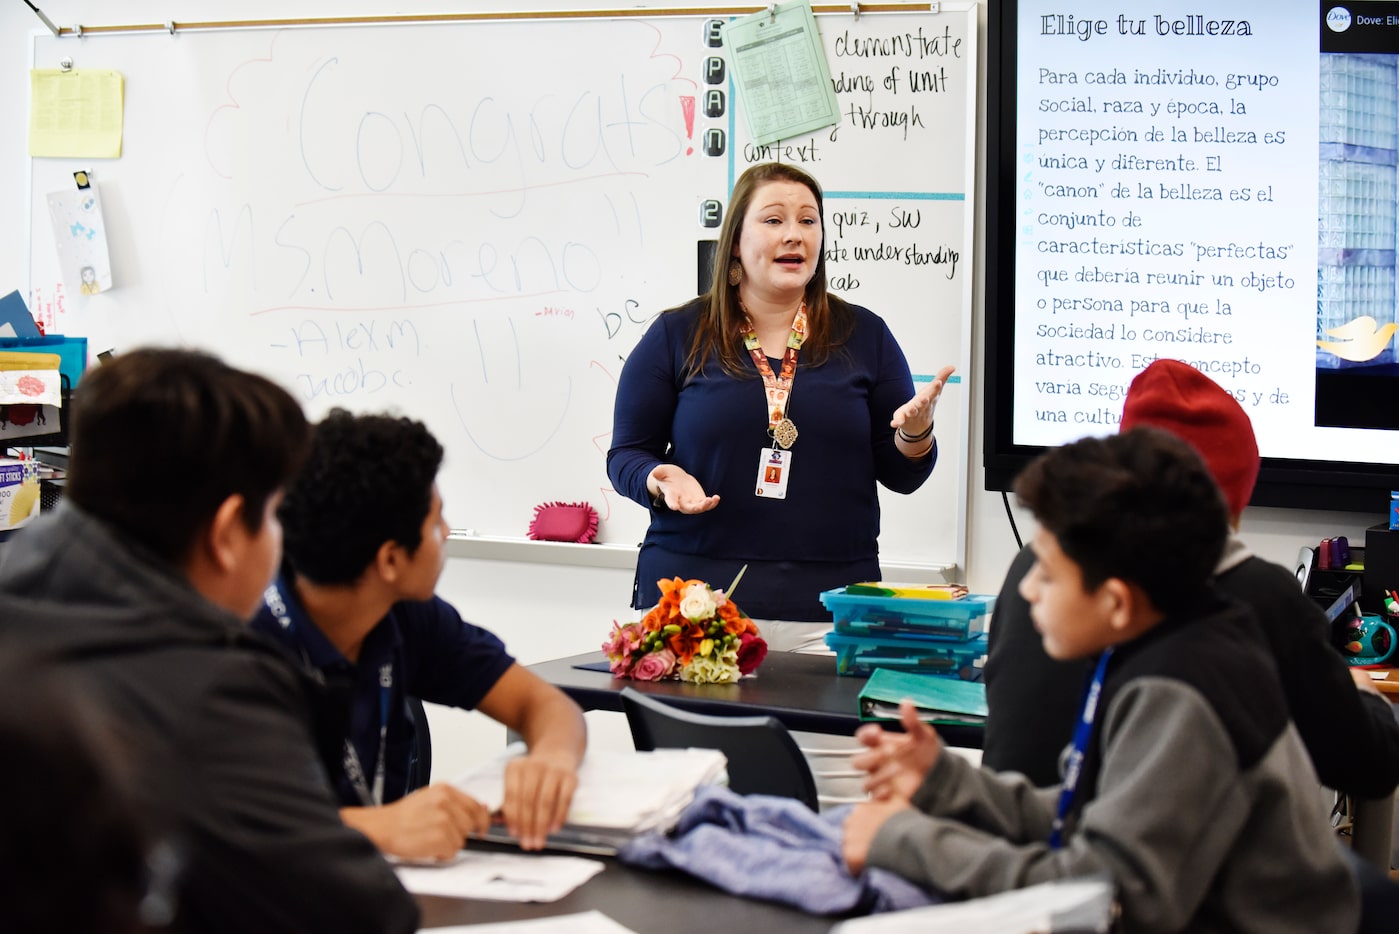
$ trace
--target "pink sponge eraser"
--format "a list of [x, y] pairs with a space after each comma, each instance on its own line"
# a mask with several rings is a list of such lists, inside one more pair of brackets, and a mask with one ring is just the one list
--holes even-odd
[[528, 537], [534, 540], [583, 543], [594, 542], [599, 519], [596, 512], [588, 503], [549, 502], [536, 506], [534, 517], [529, 526]]

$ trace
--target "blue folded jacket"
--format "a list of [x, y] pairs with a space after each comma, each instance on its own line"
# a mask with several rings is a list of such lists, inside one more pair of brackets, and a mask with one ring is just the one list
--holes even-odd
[[815, 915], [854, 914], [899, 910], [937, 903], [940, 899], [892, 873], [875, 868], [855, 877], [846, 869], [841, 852], [842, 828], [849, 806], [818, 815], [793, 798], [758, 795], [741, 796], [719, 785], [702, 787], [671, 832], [642, 835], [624, 846], [617, 856], [625, 862], [650, 869], [676, 868], [733, 894], [784, 903]]

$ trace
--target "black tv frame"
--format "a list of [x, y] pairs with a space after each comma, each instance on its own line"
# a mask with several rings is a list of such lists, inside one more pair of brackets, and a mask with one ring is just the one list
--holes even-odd
[[[1046, 448], [1013, 443], [1015, 298], [1015, 224], [1016, 69], [1018, 0], [992, 0], [988, 5], [986, 224], [985, 273], [983, 451], [985, 471], [984, 488], [989, 491], [1009, 491], [1018, 472]], [[1250, 505], [1357, 512], [1388, 515], [1390, 491], [1399, 489], [1399, 465], [1342, 460], [1304, 460], [1264, 457]], [[1316, 4], [1320, 23], [1321, 3]]]

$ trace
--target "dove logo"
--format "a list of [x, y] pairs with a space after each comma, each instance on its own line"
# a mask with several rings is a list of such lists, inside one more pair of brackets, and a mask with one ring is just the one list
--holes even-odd
[[1336, 7], [1328, 11], [1325, 19], [1327, 26], [1334, 32], [1340, 33], [1345, 31], [1350, 27], [1352, 20], [1351, 15], [1348, 9], [1344, 7]]
[[1349, 362], [1363, 362], [1375, 359], [1384, 349], [1399, 328], [1399, 324], [1391, 323], [1379, 326], [1375, 319], [1369, 316], [1361, 316], [1336, 328], [1326, 329], [1326, 334], [1337, 339], [1332, 341], [1318, 340], [1316, 345], [1322, 350]]

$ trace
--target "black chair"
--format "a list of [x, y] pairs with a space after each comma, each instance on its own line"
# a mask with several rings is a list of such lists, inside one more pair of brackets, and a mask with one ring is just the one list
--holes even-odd
[[415, 728], [414, 747], [414, 755], [410, 766], [407, 792], [412, 792], [429, 784], [431, 776], [432, 750], [428, 720], [423, 703], [419, 698], [408, 696], [406, 700], [409, 714]]
[[816, 786], [809, 766], [790, 734], [780, 721], [770, 716], [727, 717], [699, 714], [681, 710], [629, 687], [621, 691], [622, 702], [636, 750], [647, 751], [662, 748], [716, 748], [726, 755], [730, 789], [741, 794], [763, 794], [796, 798], [813, 810], [818, 810]]

